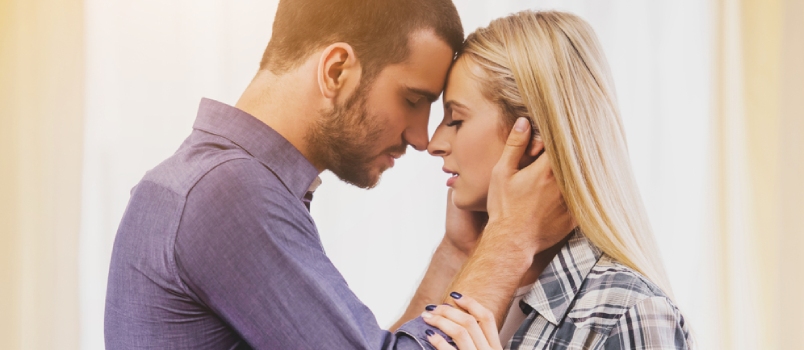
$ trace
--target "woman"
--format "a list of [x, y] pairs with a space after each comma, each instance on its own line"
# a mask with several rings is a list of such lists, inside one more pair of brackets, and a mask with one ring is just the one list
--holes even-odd
[[[423, 317], [427, 323], [443, 331], [459, 349], [500, 349], [502, 344], [511, 349], [560, 348], [646, 349], [689, 348], [693, 344], [683, 316], [673, 302], [671, 292], [630, 165], [623, 128], [607, 63], [591, 27], [577, 16], [565, 13], [525, 11], [493, 21], [487, 28], [481, 28], [467, 38], [464, 49], [451, 70], [445, 92], [445, 116], [428, 147], [430, 154], [444, 158], [444, 170], [454, 175], [450, 182], [453, 203], [460, 209], [485, 212], [491, 170], [501, 155], [507, 133], [518, 118], [528, 118], [534, 131], [532, 146], [522, 164], [532, 162], [542, 149], [550, 156], [552, 170], [568, 208], [578, 226], [556, 247], [536, 256], [535, 261], [550, 262], [542, 265], [537, 264], [525, 275], [499, 334], [496, 328], [476, 321], [488, 316], [488, 311], [469, 297], [453, 293], [454, 302], [461, 308], [429, 306]], [[430, 343], [438, 349], [454, 349], [441, 335], [428, 331]]]

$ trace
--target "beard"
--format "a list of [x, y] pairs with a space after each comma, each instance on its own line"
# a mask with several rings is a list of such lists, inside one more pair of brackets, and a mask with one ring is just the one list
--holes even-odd
[[331, 110], [321, 111], [317, 123], [310, 129], [305, 137], [315, 163], [324, 165], [326, 169], [331, 171], [343, 181], [361, 188], [373, 188], [378, 184], [381, 174], [386, 168], [375, 169], [370, 164], [379, 157], [388, 153], [403, 154], [408, 144], [402, 139], [400, 145], [392, 146], [379, 153], [372, 153], [382, 139], [385, 129], [378, 117], [369, 115], [367, 108], [367, 92], [369, 84], [362, 82], [356, 90], [343, 104], [334, 106]]

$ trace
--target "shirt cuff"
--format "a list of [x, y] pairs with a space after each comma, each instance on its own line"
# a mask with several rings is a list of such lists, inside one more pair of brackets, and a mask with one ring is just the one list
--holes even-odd
[[397, 337], [400, 338], [406, 336], [413, 338], [424, 350], [435, 350], [435, 346], [434, 348], [427, 339], [427, 335], [426, 332], [428, 329], [433, 331], [445, 338], [451, 345], [455, 346], [454, 341], [448, 336], [436, 328], [425, 323], [421, 317], [418, 317], [403, 324], [396, 332]]

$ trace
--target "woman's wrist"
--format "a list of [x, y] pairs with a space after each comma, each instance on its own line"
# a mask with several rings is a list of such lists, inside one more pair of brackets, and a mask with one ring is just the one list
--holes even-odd
[[418, 316], [422, 311], [426, 305], [431, 304], [438, 303], [446, 292], [449, 285], [461, 269], [468, 259], [469, 255], [464, 251], [453, 244], [450, 240], [445, 237], [437, 247], [432, 257], [429, 265], [421, 282], [402, 317], [390, 328], [394, 331], [404, 323]]
[[445, 236], [437, 247], [434, 253], [434, 258], [438, 257], [446, 262], [446, 265], [452, 268], [457, 272], [470, 257], [476, 245], [459, 245], [454, 242]]

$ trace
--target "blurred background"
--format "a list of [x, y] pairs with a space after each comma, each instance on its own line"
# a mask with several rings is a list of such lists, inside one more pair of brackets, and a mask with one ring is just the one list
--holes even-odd
[[[171, 0], [0, 0], [0, 349], [102, 349], [105, 288], [113, 239], [131, 190], [144, 173], [174, 152], [190, 131], [201, 96], [233, 104], [254, 74], [269, 37], [277, 1]], [[590, 22], [602, 43], [613, 72], [635, 170], [678, 301], [696, 333], [701, 349], [804, 349], [804, 123], [804, 0], [602, 0], [574, 1], [455, 0], [467, 34], [492, 19], [524, 9], [556, 9], [574, 12]], [[348, 187], [326, 172], [311, 209], [329, 255], [359, 297], [374, 311], [380, 324], [389, 327], [403, 311], [443, 233], [446, 189], [440, 159], [409, 151], [371, 192]], [[440, 102], [433, 105], [430, 132], [442, 117]]]

